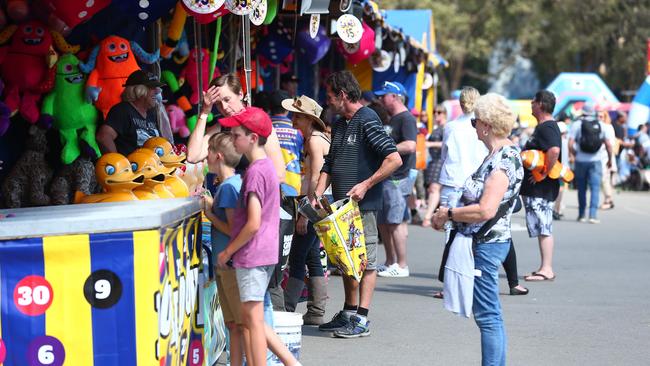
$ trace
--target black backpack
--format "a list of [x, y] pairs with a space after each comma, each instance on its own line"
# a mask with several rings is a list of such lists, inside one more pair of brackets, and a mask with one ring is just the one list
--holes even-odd
[[598, 120], [590, 118], [588, 119], [586, 118], [581, 120], [581, 131], [580, 135], [579, 144], [581, 150], [586, 153], [594, 153], [598, 152], [601, 147], [603, 143], [601, 136], [602, 129]]

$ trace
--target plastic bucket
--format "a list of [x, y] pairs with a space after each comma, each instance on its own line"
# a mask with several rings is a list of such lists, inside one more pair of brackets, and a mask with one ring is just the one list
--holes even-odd
[[[274, 330], [288, 349], [298, 361], [300, 358], [300, 353], [302, 341], [302, 330], [301, 328], [303, 324], [302, 314], [291, 312], [285, 312], [273, 311], [274, 323]], [[282, 362], [274, 354], [268, 363], [269, 365], [283, 366]]]

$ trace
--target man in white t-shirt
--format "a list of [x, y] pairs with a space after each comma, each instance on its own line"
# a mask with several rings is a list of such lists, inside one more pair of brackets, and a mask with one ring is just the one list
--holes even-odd
[[611, 167], [612, 161], [612, 147], [611, 142], [615, 137], [612, 129], [606, 129], [604, 122], [597, 120], [593, 105], [587, 103], [583, 108], [583, 117], [572, 124], [569, 134], [569, 148], [571, 153], [575, 158], [575, 178], [578, 191], [579, 211], [578, 222], [587, 222], [586, 214], [586, 197], [587, 189], [591, 190], [589, 213], [589, 223], [600, 223], [597, 217], [597, 213], [599, 202], [599, 191], [603, 172], [601, 160], [604, 148], [607, 155], [607, 167]]

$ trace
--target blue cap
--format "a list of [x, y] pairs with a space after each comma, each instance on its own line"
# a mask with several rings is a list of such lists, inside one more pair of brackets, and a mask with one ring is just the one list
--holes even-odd
[[377, 91], [373, 91], [375, 95], [380, 96], [391, 93], [394, 94], [399, 95], [406, 96], [406, 90], [404, 86], [400, 83], [398, 82], [392, 82], [386, 81], [381, 89]]

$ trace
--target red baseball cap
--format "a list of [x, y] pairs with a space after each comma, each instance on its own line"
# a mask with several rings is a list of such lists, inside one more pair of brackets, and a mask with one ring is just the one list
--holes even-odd
[[268, 114], [262, 109], [255, 107], [246, 107], [241, 113], [225, 118], [219, 120], [219, 123], [224, 127], [231, 127], [242, 126], [259, 135], [266, 138], [272, 133], [272, 123]]

